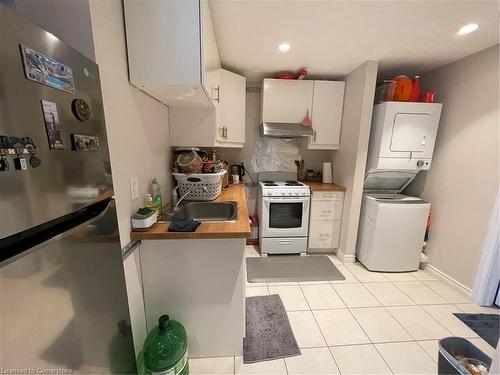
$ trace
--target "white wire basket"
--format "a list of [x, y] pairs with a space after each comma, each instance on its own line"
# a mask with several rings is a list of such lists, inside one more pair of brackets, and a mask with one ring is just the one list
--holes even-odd
[[[215, 200], [220, 195], [222, 186], [222, 178], [226, 172], [225, 170], [217, 173], [195, 174], [173, 173], [173, 175], [177, 182], [180, 197], [187, 193], [186, 200], [207, 201]], [[200, 187], [205, 186], [207, 191], [206, 191]]]

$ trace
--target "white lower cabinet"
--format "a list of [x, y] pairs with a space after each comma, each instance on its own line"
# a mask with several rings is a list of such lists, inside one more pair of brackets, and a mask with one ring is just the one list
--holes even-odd
[[335, 250], [339, 247], [344, 195], [344, 192], [313, 192], [312, 196], [311, 209], [309, 228], [309, 233], [308, 252], [326, 252]]

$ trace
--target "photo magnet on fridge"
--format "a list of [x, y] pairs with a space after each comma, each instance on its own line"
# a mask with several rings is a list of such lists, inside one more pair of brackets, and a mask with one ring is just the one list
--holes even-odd
[[64, 149], [64, 147], [61, 136], [61, 126], [59, 121], [56, 103], [44, 100], [41, 100], [42, 107], [46, 130], [47, 135], [49, 144], [49, 148], [53, 150], [59, 150]]
[[27, 46], [20, 45], [24, 67], [26, 78], [33, 81], [38, 82], [65, 92], [75, 94], [75, 88], [72, 69], [68, 66], [63, 64], [52, 58]]

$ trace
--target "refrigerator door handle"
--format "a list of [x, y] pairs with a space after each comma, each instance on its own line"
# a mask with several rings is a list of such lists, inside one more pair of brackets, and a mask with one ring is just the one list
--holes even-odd
[[0, 240], [0, 267], [8, 264], [41, 248], [66, 237], [78, 230], [83, 226], [89, 225], [100, 220], [107, 212], [109, 208], [114, 201], [112, 198], [95, 204], [80, 210], [65, 221], [60, 219], [52, 226], [48, 223], [41, 226], [42, 228], [37, 231], [35, 227], [33, 232], [27, 236], [20, 238], [16, 235], [11, 236]]

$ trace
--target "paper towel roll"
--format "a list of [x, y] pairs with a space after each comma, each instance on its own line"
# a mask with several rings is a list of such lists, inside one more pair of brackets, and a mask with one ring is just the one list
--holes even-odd
[[322, 176], [322, 182], [327, 184], [331, 184], [333, 183], [332, 168], [332, 163], [330, 162], [324, 162], [322, 165], [322, 171], [323, 169]]

